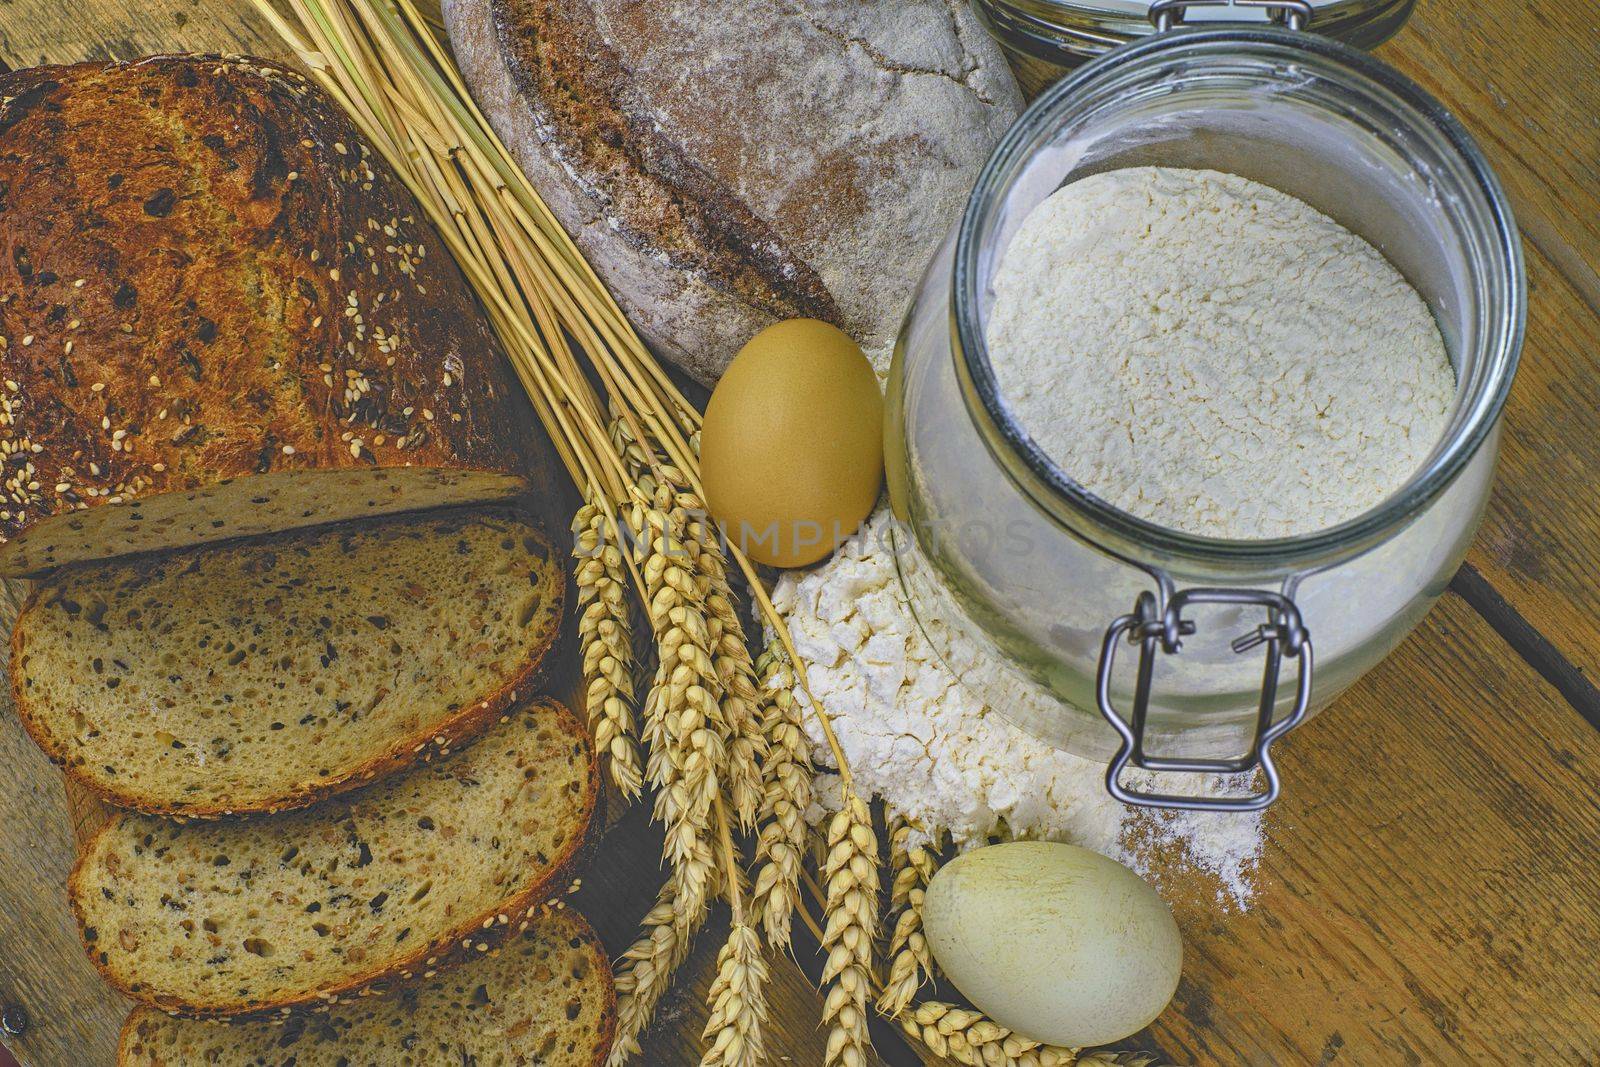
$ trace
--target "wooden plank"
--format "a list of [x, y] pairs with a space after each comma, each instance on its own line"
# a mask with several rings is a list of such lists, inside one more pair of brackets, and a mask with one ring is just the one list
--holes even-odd
[[1247, 913], [1223, 916], [1203, 884], [1175, 895], [1187, 952], [1180, 995], [1148, 1036], [1177, 1061], [1199, 1064], [1311, 1064], [1600, 1063], [1600, 975], [1593, 963], [1600, 937], [1600, 869], [1592, 862], [1600, 831], [1600, 738], [1458, 598], [1449, 594], [1416, 634], [1333, 707], [1285, 741], [1281, 751], [1287, 793], [1272, 812], [1259, 899]]
[[147, 3], [123, 0], [0, 0], [0, 62], [15, 68], [47, 64], [133, 58], [165, 51], [243, 52], [286, 61], [291, 58], [281, 41], [248, 2], [207, 0], [162, 0]]
[[1600, 481], [1600, 106], [1600, 39], [1594, 3], [1501, 3], [1487, 4], [1422, 3], [1409, 26], [1379, 53], [1444, 102], [1476, 137], [1504, 184], [1525, 239], [1531, 291], [1528, 337], [1523, 363], [1507, 414], [1502, 472], [1471, 561], [1505, 598], [1582, 671], [1600, 672], [1600, 588], [1593, 580], [1594, 545], [1600, 544], [1600, 511], [1592, 491]]
[[1508, 602], [1580, 669], [1600, 679], [1600, 589], [1594, 581], [1595, 546], [1600, 543], [1600, 512], [1594, 493], [1600, 479], [1600, 321], [1572, 282], [1531, 242], [1526, 247], [1531, 294], [1528, 335], [1522, 365], [1507, 410], [1500, 471], [1483, 526], [1468, 559]]
[[[7, 769], [0, 786], [0, 916], [0, 1001], [24, 1006], [31, 1023], [23, 1037], [6, 1040], [24, 1064], [108, 1063], [113, 1061], [116, 1036], [126, 1011], [123, 1001], [104, 984], [83, 951], [64, 896], [65, 878], [76, 854], [74, 828], [57, 771], [27, 737], [14, 712], [5, 665], [0, 662], [0, 765]], [[0, 582], [0, 632], [8, 635], [25, 591], [22, 583]]]
[[0, 714], [0, 758], [7, 770], [0, 797], [0, 903], [0, 1001], [23, 1005], [31, 1022], [23, 1037], [5, 1039], [24, 1064], [109, 1063], [126, 1006], [101, 980], [84, 953], [64, 898], [64, 882], [76, 851], [59, 776], [27, 738], [8, 707]]
[[1583, 2], [1532, 3], [1499, 0], [1481, 4], [1420, 3], [1404, 31], [1378, 53], [1443, 101], [1479, 141], [1508, 191], [1524, 233], [1576, 285], [1590, 308], [1600, 308], [1600, 176], [1595, 170], [1600, 157], [1600, 34], [1594, 4]]

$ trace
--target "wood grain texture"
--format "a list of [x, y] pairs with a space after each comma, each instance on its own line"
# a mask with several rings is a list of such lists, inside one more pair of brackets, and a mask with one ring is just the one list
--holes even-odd
[[238, 52], [287, 61], [293, 59], [278, 37], [247, 1], [221, 0], [0, 0], [0, 62], [13, 68], [104, 59], [124, 60], [164, 52]]
[[[22, 1038], [6, 1039], [25, 1065], [66, 1064], [82, 1053], [84, 1063], [108, 1063], [125, 1010], [125, 1003], [104, 984], [82, 950], [64, 895], [65, 877], [76, 855], [75, 824], [63, 793], [63, 778], [29, 739], [14, 713], [4, 667], [0, 666], [0, 783], [0, 1002], [23, 1005], [31, 1024]], [[0, 632], [8, 633], [26, 593], [26, 583], [0, 580]]]
[[1572, 1064], [1600, 1062], [1600, 975], [1594, 968], [1594, 946], [1600, 943], [1600, 870], [1592, 861], [1600, 830], [1600, 734], [1582, 720], [1459, 598], [1448, 594], [1419, 630], [1340, 701], [1284, 742], [1280, 753], [1287, 793], [1271, 813], [1258, 900], [1246, 914], [1223, 916], [1201, 883], [1173, 893], [1187, 952], [1180, 995], [1149, 1036], [1172, 1057], [1197, 1064]]
[[[1138, 1041], [1179, 1061], [1206, 1064], [1600, 1063], [1600, 986], [1591, 967], [1600, 934], [1600, 876], [1589, 862], [1600, 826], [1600, 738], [1463, 602], [1450, 596], [1393, 657], [1281, 748], [1288, 792], [1270, 818], [1260, 900], [1248, 914], [1222, 914], [1203, 878], [1169, 879], [1187, 944], [1185, 979], [1173, 1007]], [[1580, 667], [1600, 664], [1600, 596], [1592, 584], [1600, 515], [1592, 499], [1600, 470], [1600, 320], [1600, 172], [1600, 37], [1589, 26], [1590, 4], [1495, 0], [1475, 6], [1423, 0], [1413, 25], [1381, 51], [1461, 115], [1499, 168], [1528, 237], [1532, 295], [1528, 352], [1507, 419], [1504, 470], [1473, 560], [1488, 583]], [[59, 887], [72, 854], [72, 825], [88, 830], [104, 815], [93, 803], [64, 807], [56, 774], [33, 750], [0, 699], [0, 755], [14, 772], [0, 782], [0, 997], [17, 996], [31, 1009], [36, 1027], [15, 1046], [25, 1066], [104, 1062], [125, 1006], [100, 983], [80, 951]], [[243, 0], [0, 0], [0, 63], [14, 66], [181, 49], [283, 53]], [[659, 836], [637, 808], [619, 817], [576, 898], [615, 953], [629, 941], [658, 883]], [[646, 1045], [649, 1067], [693, 1064], [720, 927], [701, 938]], [[773, 960], [773, 1062], [808, 1066], [822, 1061], [817, 997], [800, 966]], [[881, 1042], [886, 1062], [906, 1063], [903, 1047]]]
[[1521, 368], [1507, 412], [1501, 475], [1471, 560], [1511, 604], [1582, 670], [1600, 672], [1600, 586], [1593, 580], [1600, 557], [1600, 344], [1600, 82], [1600, 37], [1594, 4], [1579, 1], [1470, 4], [1423, 0], [1409, 26], [1378, 53], [1445, 103], [1477, 139], [1507, 191], [1524, 238], [1530, 285], [1529, 329]]

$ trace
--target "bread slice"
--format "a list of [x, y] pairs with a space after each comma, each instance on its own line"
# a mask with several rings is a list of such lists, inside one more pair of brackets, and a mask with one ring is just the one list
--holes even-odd
[[118, 1059], [119, 1067], [280, 1067], [414, 1067], [432, 1064], [528, 1064], [543, 1067], [600, 1067], [609, 1051], [616, 1025], [613, 980], [605, 951], [582, 916], [568, 907], [547, 906], [525, 921], [527, 929], [490, 955], [388, 996], [342, 1003], [323, 1015], [300, 1015], [283, 1024], [270, 1022], [228, 1023], [172, 1018], [150, 1008], [136, 1008], [123, 1028]]
[[559, 469], [471, 291], [409, 192], [333, 100], [299, 74], [248, 56], [155, 56], [128, 63], [100, 62], [0, 73], [0, 443], [8, 462], [0, 495], [0, 575], [33, 573], [68, 563], [393, 512], [500, 499], [549, 486]]
[[312, 810], [273, 817], [188, 824], [136, 814], [119, 815], [87, 845], [69, 879], [69, 893], [89, 955], [113, 985], [133, 998], [161, 1009], [197, 1017], [260, 1016], [308, 1005], [330, 1006], [355, 992], [414, 978], [491, 950], [558, 891], [590, 824], [597, 800], [597, 765], [583, 726], [560, 704], [542, 699], [509, 714], [471, 748]]
[[303, 806], [439, 754], [478, 734], [535, 687], [537, 673], [560, 632], [566, 581], [563, 560], [528, 520], [511, 513], [456, 511], [431, 513], [62, 569], [41, 585], [26, 603], [13, 632], [11, 673], [20, 719], [43, 750], [73, 777], [119, 806], [186, 818], [273, 811]]

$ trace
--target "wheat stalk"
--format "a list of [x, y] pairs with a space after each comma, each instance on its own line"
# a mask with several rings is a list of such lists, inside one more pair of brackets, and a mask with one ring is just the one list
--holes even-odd
[[691, 940], [700, 923], [684, 923], [677, 902], [678, 883], [675, 877], [669, 877], [660, 890], [654, 905], [641, 922], [641, 935], [623, 954], [616, 965], [614, 981], [617, 1001], [617, 1030], [605, 1067], [622, 1067], [630, 1057], [641, 1052], [639, 1038], [650, 1021], [661, 998], [669, 987], [673, 974], [688, 956]]
[[890, 921], [893, 930], [888, 950], [889, 968], [877, 1006], [880, 1012], [891, 1017], [899, 1016], [911, 1002], [924, 983], [933, 978], [933, 962], [922, 927], [922, 912], [926, 889], [938, 867], [934, 851], [923, 843], [909, 844], [915, 829], [903, 820], [897, 820], [891, 829], [890, 846], [893, 880], [891, 892]]
[[703, 1034], [708, 1043], [701, 1067], [754, 1067], [765, 1059], [761, 1033], [767, 1014], [762, 989], [767, 977], [767, 969], [755, 929], [742, 921], [732, 927], [728, 941], [719, 954], [717, 974], [710, 991], [711, 1014]]
[[802, 712], [793, 692], [794, 679], [781, 648], [767, 648], [755, 665], [764, 697], [763, 731], [767, 742], [767, 758], [763, 768], [764, 790], [759, 812], [756, 854], [758, 865], [754, 888], [755, 905], [770, 945], [787, 949], [791, 942], [791, 916], [800, 902], [799, 884], [808, 830], [804, 815], [811, 802], [812, 767], [801, 723]]
[[764, 1059], [763, 1029], [767, 1016], [764, 988], [768, 973], [758, 938], [746, 917], [744, 891], [738, 876], [739, 867], [724, 806], [719, 801], [715, 809], [716, 821], [727, 869], [735, 872], [727, 884], [732, 920], [729, 937], [719, 954], [717, 974], [708, 995], [710, 1014], [702, 1036], [707, 1043], [701, 1067], [757, 1067]]
[[675, 904], [697, 926], [710, 899], [713, 866], [708, 822], [725, 760], [716, 695], [718, 686], [708, 649], [709, 641], [699, 589], [688, 566], [691, 551], [678, 536], [682, 524], [663, 508], [669, 491], [660, 486], [650, 506], [637, 501], [629, 513], [656, 643], [659, 668], [645, 707], [647, 737], [650, 741], [649, 773], [656, 790], [655, 818], [666, 828], [666, 854], [680, 882]]
[[579, 626], [586, 711], [596, 750], [609, 756], [610, 777], [626, 799], [638, 798], [643, 784], [632, 709], [634, 690], [631, 675], [633, 656], [621, 539], [609, 536], [617, 527], [597, 493], [580, 509], [574, 520], [574, 550], [580, 610]]
[[825, 923], [821, 944], [827, 958], [821, 975], [824, 994], [823, 1022], [830, 1026], [825, 1059], [826, 1067], [866, 1067], [871, 1043], [868, 1028], [867, 1005], [873, 979], [873, 947], [877, 927], [879, 878], [876, 836], [867, 804], [847, 784], [842, 786], [841, 809], [830, 818], [827, 833], [827, 853], [822, 872], [826, 892]]
[[[645, 604], [659, 660], [638, 725], [648, 745], [643, 773], [656, 787], [655, 815], [665, 825], [672, 873], [618, 971], [620, 1035], [609, 1062], [625, 1061], [704, 916], [718, 879], [735, 886], [739, 877], [737, 856], [719, 872], [707, 822], [725, 788], [741, 826], [759, 815], [773, 784], [750, 771], [794, 764], [760, 757], [769, 732], [753, 689], [725, 565], [708, 524], [685, 518], [703, 495], [694, 440], [701, 417], [673, 385], [471, 99], [449, 53], [412, 0], [280, 0], [256, 0], [256, 8], [354, 121], [362, 136], [399, 175], [471, 285], [565, 468], [587, 502], [603, 515], [580, 514], [580, 527], [627, 522], [641, 552], [621, 559]], [[840, 1049], [829, 1063], [865, 1061], [865, 999], [870, 985], [877, 882], [875, 836], [824, 707], [812, 698], [810, 706], [840, 774], [845, 823], [830, 839], [825, 914], [831, 935], [828, 1016]], [[586, 699], [598, 746], [611, 754], [613, 778], [626, 793], [640, 772], [627, 721], [629, 671], [620, 643], [626, 617], [614, 600], [620, 572], [603, 564], [584, 573]], [[791, 662], [796, 688], [811, 695], [793, 640], [748, 557], [735, 544], [727, 554], [743, 576], [762, 618]], [[629, 437], [619, 446], [610, 430], [613, 417]], [[770, 890], [763, 899], [762, 922], [772, 916]]]
[[767, 744], [761, 729], [754, 667], [742, 624], [739, 619], [718, 532], [709, 521], [706, 508], [682, 470], [671, 464], [660, 467], [660, 479], [672, 488], [673, 512], [683, 514], [684, 540], [699, 547], [695, 562], [705, 610], [714, 671], [721, 688], [719, 705], [726, 728], [727, 790], [740, 829], [753, 828], [763, 790], [761, 767]]
[[898, 1017], [904, 1030], [934, 1053], [969, 1067], [1068, 1067], [1078, 1061], [1078, 1050], [1049, 1045], [1021, 1037], [977, 1011], [938, 1001], [925, 1001]]

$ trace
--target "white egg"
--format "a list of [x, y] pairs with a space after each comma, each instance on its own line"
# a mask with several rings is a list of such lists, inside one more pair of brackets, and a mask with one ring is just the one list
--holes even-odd
[[1170, 910], [1151, 887], [1127, 867], [1087, 849], [1047, 842], [1017, 842], [983, 847], [955, 858], [937, 872], [926, 893], [924, 916], [926, 937], [939, 967], [961, 993], [996, 1022], [1032, 1039], [1067, 1046], [1095, 1046], [1119, 1040], [1149, 1025], [1171, 1000], [1180, 977], [1182, 942]]

